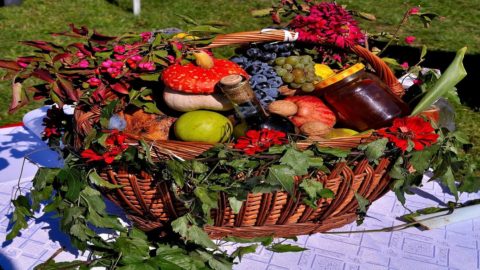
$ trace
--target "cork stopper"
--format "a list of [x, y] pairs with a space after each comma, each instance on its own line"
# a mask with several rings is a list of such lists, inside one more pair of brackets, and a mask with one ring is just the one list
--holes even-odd
[[237, 85], [242, 82], [242, 78], [243, 79], [241, 75], [234, 74], [223, 77], [220, 81], [220, 83], [225, 86], [233, 86]]
[[219, 86], [222, 91], [233, 103], [240, 104], [253, 101], [255, 99], [255, 95], [247, 79], [240, 75], [232, 74], [233, 75], [228, 75], [222, 78], [219, 82]]

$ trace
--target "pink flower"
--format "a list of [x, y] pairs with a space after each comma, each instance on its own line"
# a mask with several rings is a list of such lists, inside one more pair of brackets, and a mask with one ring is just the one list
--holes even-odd
[[131, 59], [136, 62], [138, 62], [142, 60], [142, 56], [138, 55], [134, 55], [134, 56], [129, 59]]
[[405, 37], [405, 42], [408, 44], [412, 44], [416, 39], [416, 37], [412, 36], [409, 36]]
[[28, 66], [28, 63], [21, 61], [17, 61], [17, 63], [20, 67], [25, 68]]
[[117, 62], [114, 62], [110, 65], [113, 67], [119, 69], [123, 68], [124, 64], [124, 63], [120, 61], [115, 61]]
[[413, 82], [414, 85], [419, 85], [423, 84], [423, 81], [420, 79], [414, 79]]
[[168, 55], [167, 58], [169, 62], [173, 64], [175, 61], [175, 57], [171, 55]]
[[420, 7], [412, 7], [409, 11], [408, 13], [411, 15], [415, 15], [419, 13], [420, 11]]
[[152, 37], [152, 33], [150, 32], [144, 32], [140, 34], [141, 37], [143, 42], [148, 42], [148, 40]]
[[85, 56], [85, 54], [79, 51], [77, 51], [75, 55], [80, 59], [84, 58]]
[[308, 15], [298, 15], [290, 22], [289, 26], [294, 30], [299, 33], [299, 40], [314, 43], [321, 43], [334, 44], [341, 48], [353, 46], [364, 42], [365, 37], [358, 25], [351, 15], [351, 14], [342, 7], [334, 3], [329, 3], [323, 2], [312, 6]]
[[116, 45], [115, 47], [114, 45], [113, 51], [116, 53], [123, 54], [125, 51], [125, 46], [120, 45]]
[[143, 70], [150, 71], [154, 71], [155, 69], [155, 64], [151, 62], [144, 62], [139, 64], [138, 63], [138, 67]]
[[86, 60], [85, 59], [81, 60], [80, 62], [78, 62], [76, 66], [80, 67], [81, 68], [87, 68], [89, 66], [89, 62]]
[[101, 66], [105, 68], [108, 68], [112, 65], [113, 61], [109, 59], [107, 60], [103, 62], [102, 62]]
[[97, 78], [93, 77], [91, 79], [90, 77], [87, 81], [87, 82], [91, 87], [95, 87], [101, 84], [101, 80]]
[[120, 54], [114, 54], [114, 58], [117, 60], [121, 61], [125, 60], [128, 56]]
[[408, 62], [404, 62], [400, 65], [404, 70], [405, 68], [405, 70], [409, 68], [409, 66]]

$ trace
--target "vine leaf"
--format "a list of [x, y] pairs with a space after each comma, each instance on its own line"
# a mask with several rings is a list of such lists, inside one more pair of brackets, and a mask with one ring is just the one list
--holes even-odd
[[123, 186], [121, 185], [116, 185], [109, 182], [105, 180], [95, 171], [91, 171], [89, 175], [88, 176], [91, 183], [97, 186], [106, 188], [111, 189], [120, 188]]
[[14, 200], [12, 202], [15, 207], [12, 218], [9, 224], [13, 224], [10, 232], [6, 235], [6, 240], [9, 241], [18, 235], [19, 231], [28, 227], [28, 222], [27, 224], [26, 218], [34, 216], [30, 209], [31, 207], [28, 198], [22, 195], [20, 195]]
[[280, 184], [285, 190], [286, 191], [293, 196], [294, 194], [294, 182], [295, 172], [290, 166], [286, 165], [274, 165], [269, 168], [269, 173], [266, 179], [269, 183], [274, 184]]
[[360, 145], [358, 148], [361, 150], [365, 150], [365, 153], [369, 161], [374, 161], [381, 157], [384, 153], [388, 140], [387, 138], [383, 138], [376, 140], [367, 144]]
[[304, 251], [309, 249], [298, 246], [289, 244], [280, 244], [276, 243], [278, 244], [273, 244], [272, 246], [266, 247], [266, 249], [271, 251], [279, 253], [288, 252], [299, 252]]
[[257, 244], [252, 244], [254, 245], [242, 246], [238, 247], [232, 254], [232, 256], [240, 258], [239, 259], [240, 262], [242, 258], [242, 256], [247, 254], [256, 252], [256, 250], [258, 246]]
[[284, 165], [288, 165], [292, 168], [294, 169], [296, 175], [304, 175], [308, 173], [309, 163], [309, 157], [305, 154], [304, 153], [299, 151], [292, 148], [289, 148], [280, 160], [280, 163]]

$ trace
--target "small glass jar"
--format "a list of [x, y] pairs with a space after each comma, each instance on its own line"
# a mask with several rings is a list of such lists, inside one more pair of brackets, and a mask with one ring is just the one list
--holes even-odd
[[395, 118], [401, 117], [409, 113], [408, 105], [393, 93], [386, 84], [373, 74], [369, 73], [364, 70], [364, 65], [359, 63], [323, 81], [316, 85], [316, 91], [336, 113], [340, 124], [359, 131], [364, 131], [370, 129], [376, 129], [389, 126]]

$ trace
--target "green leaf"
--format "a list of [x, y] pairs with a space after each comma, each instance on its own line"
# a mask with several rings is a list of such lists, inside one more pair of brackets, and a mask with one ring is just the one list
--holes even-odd
[[104, 107], [103, 108], [101, 112], [101, 124], [103, 128], [108, 128], [109, 119], [111, 118], [115, 110], [117, 103], [118, 105], [119, 100], [115, 100], [111, 102], [106, 106]]
[[213, 255], [204, 251], [200, 250], [196, 250], [200, 255], [200, 256], [206, 260], [207, 260], [208, 264], [215, 270], [231, 270], [233, 265], [232, 264], [232, 263], [223, 259], [219, 258], [218, 259]]
[[239, 259], [240, 262], [243, 256], [247, 254], [256, 252], [256, 250], [258, 246], [259, 245], [255, 244], [253, 245], [245, 246], [241, 246], [236, 249], [232, 254], [233, 257], [238, 257]]
[[191, 160], [193, 161], [190, 161], [191, 166], [191, 170], [195, 173], [199, 174], [208, 172], [210, 169], [207, 165], [203, 163], [196, 160]]
[[65, 198], [69, 200], [74, 201], [78, 198], [80, 192], [85, 185], [84, 179], [82, 174], [83, 173], [78, 170], [74, 168], [68, 168], [68, 167], [63, 169], [59, 172], [57, 178], [58, 176], [59, 181], [65, 183], [68, 188], [66, 194], [65, 193]]
[[415, 151], [411, 153], [411, 155], [410, 162], [417, 171], [422, 172], [423, 172], [429, 168], [433, 157], [439, 150], [440, 146], [438, 145], [432, 145], [432, 146], [424, 148], [423, 150], [419, 151]]
[[188, 234], [188, 240], [193, 242], [204, 247], [214, 249], [218, 249], [217, 245], [212, 241], [206, 232], [199, 227], [195, 225], [191, 225], [193, 226], [190, 226], [187, 232]]
[[398, 157], [388, 175], [394, 179], [402, 179], [404, 178], [406, 173], [407, 173], [405, 169], [402, 165], [403, 163], [403, 159], [402, 157]]
[[189, 29], [188, 32], [192, 34], [199, 33], [215, 33], [217, 34], [225, 32], [222, 29], [215, 27], [207, 25], [200, 25]]
[[52, 168], [40, 167], [37, 172], [33, 180], [35, 188], [36, 189], [40, 190], [44, 188], [47, 184], [51, 184], [58, 173], [59, 173], [60, 169], [54, 168]]
[[447, 186], [452, 194], [456, 199], [458, 202], [458, 193], [457, 188], [455, 183], [455, 179], [452, 170], [453, 169], [449, 166], [446, 172], [443, 176], [440, 176], [440, 178], [443, 184]]
[[427, 47], [426, 45], [422, 45], [422, 48], [420, 58], [421, 60], [424, 59], [425, 55], [426, 57], [427, 51]]
[[403, 189], [403, 187], [405, 183], [405, 179], [398, 179], [393, 182], [393, 186], [392, 189], [395, 193], [397, 198], [401, 203], [403, 205], [405, 204], [406, 200]]
[[268, 250], [279, 253], [288, 252], [299, 252], [304, 251], [309, 249], [298, 246], [289, 244], [277, 244], [273, 244], [273, 245], [265, 248]]
[[258, 184], [253, 187], [251, 192], [255, 194], [256, 193], [271, 193], [279, 190], [280, 189], [279, 186], [274, 186], [267, 184]]
[[450, 90], [467, 75], [467, 74], [462, 62], [467, 49], [467, 46], [458, 51], [454, 60], [440, 78], [431, 89], [430, 88], [414, 109], [410, 115], [416, 115], [428, 108], [437, 100], [444, 95]]
[[234, 214], [238, 214], [239, 213], [241, 208], [243, 204], [243, 201], [239, 200], [235, 197], [230, 197], [228, 198], [230, 207], [231, 207]]
[[334, 198], [335, 196], [334, 192], [330, 189], [326, 188], [323, 188], [319, 193], [320, 197], [325, 198]]
[[18, 235], [21, 229], [24, 229], [28, 227], [27, 218], [34, 216], [30, 209], [31, 207], [27, 197], [20, 195], [14, 200], [12, 202], [15, 207], [10, 222], [12, 225], [10, 232], [6, 235], [6, 241], [10, 241]]
[[184, 167], [182, 163], [178, 161], [174, 160], [168, 160], [166, 163], [170, 174], [175, 182], [175, 183], [179, 188], [183, 188], [185, 182], [184, 177]]
[[157, 82], [159, 81], [160, 73], [146, 74], [148, 73], [144, 74], [143, 74], [139, 76], [142, 80], [146, 81], [150, 81]]
[[50, 259], [46, 261], [45, 262], [38, 265], [33, 269], [38, 270], [53, 270], [66, 269], [64, 270], [72, 269], [76, 269], [81, 265], [86, 263], [84, 261], [76, 260], [68, 262], [56, 262], [52, 259]]
[[354, 195], [358, 203], [358, 207], [360, 212], [362, 213], [366, 213], [367, 211], [367, 207], [370, 203], [370, 201], [369, 200], [365, 198], [361, 195], [359, 193], [355, 192]]
[[189, 223], [188, 216], [186, 215], [181, 217], [180, 217], [175, 220], [171, 223], [172, 229], [175, 232], [179, 233], [181, 236], [186, 238], [187, 236]]
[[159, 114], [163, 113], [158, 109], [158, 108], [155, 102], [145, 102], [142, 104], [143, 109], [146, 113]]
[[470, 193], [477, 192], [480, 190], [480, 176], [468, 175], [462, 181], [458, 188], [458, 191], [461, 192], [466, 192]]
[[296, 175], [295, 171], [289, 166], [287, 165], [274, 165], [269, 168], [269, 172], [266, 181], [272, 184], [280, 184], [283, 188], [287, 192], [292, 195], [294, 194], [294, 178]]
[[387, 138], [383, 138], [374, 141], [367, 144], [363, 144], [358, 147], [361, 150], [365, 150], [365, 153], [369, 161], [373, 161], [377, 160], [384, 154], [388, 140]]
[[351, 151], [350, 150], [335, 148], [326, 147], [316, 146], [316, 149], [321, 153], [332, 155], [341, 158], [345, 158], [349, 155]]
[[198, 23], [192, 18], [186, 15], [179, 14], [175, 14], [179, 17], [183, 19], [186, 23], [194, 25], [198, 25]]
[[294, 169], [296, 175], [304, 175], [308, 173], [309, 163], [309, 156], [308, 156], [302, 152], [294, 149], [293, 148], [289, 148], [280, 160], [280, 163], [284, 165], [288, 165], [292, 168]]
[[91, 183], [97, 186], [106, 188], [111, 189], [120, 188], [123, 186], [121, 185], [116, 185], [109, 182], [105, 180], [100, 176], [98, 174], [95, 170], [92, 170], [88, 176]]
[[273, 241], [273, 237], [271, 236], [262, 237], [246, 238], [242, 238], [230, 236], [228, 237], [222, 238], [226, 241], [240, 243], [258, 243], [258, 242], [262, 243], [262, 245], [266, 246], [270, 245]]
[[[130, 264], [119, 267], [118, 270], [158, 270], [158, 268], [159, 264], [157, 267], [152, 266], [145, 262], [147, 261], [143, 261], [139, 263]], [[164, 268], [167, 269], [175, 269], [173, 268]], [[164, 270], [163, 266], [161, 269]]]
[[121, 236], [117, 238], [114, 244], [117, 249], [122, 253], [121, 262], [127, 264], [133, 264], [142, 262], [150, 257], [149, 254], [149, 245], [147, 241], [141, 237], [128, 236], [122, 233]]
[[270, 147], [267, 152], [269, 154], [281, 154], [287, 149], [287, 145], [275, 145], [271, 147]]
[[199, 198], [202, 203], [207, 205], [212, 208], [216, 208], [217, 207], [218, 197], [216, 193], [210, 192], [207, 188], [199, 186], [195, 188], [194, 193], [197, 198]]
[[78, 223], [74, 223], [70, 228], [69, 233], [76, 237], [82, 241], [86, 241], [89, 240], [89, 237], [87, 233], [87, 230], [90, 230], [84, 224]]
[[109, 228], [114, 229], [120, 231], [124, 231], [125, 229], [119, 221], [118, 218], [111, 216], [107, 215], [103, 216], [99, 215], [96, 211], [90, 211], [88, 215], [87, 216], [87, 220], [93, 225], [100, 228]]
[[307, 179], [304, 179], [299, 185], [307, 194], [312, 200], [313, 200], [317, 199], [320, 192], [323, 188], [323, 184], [320, 182], [316, 181], [316, 179], [312, 179], [311, 178]]

